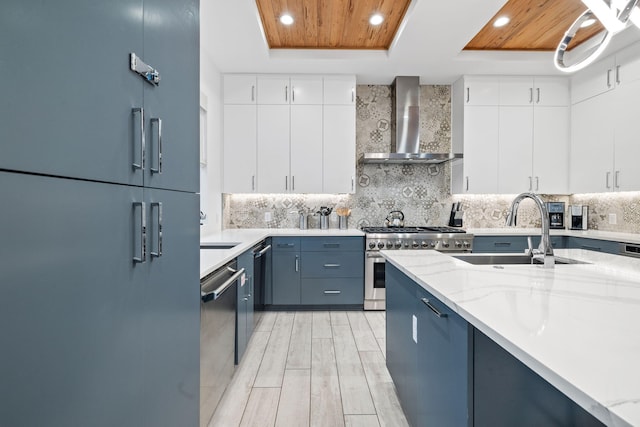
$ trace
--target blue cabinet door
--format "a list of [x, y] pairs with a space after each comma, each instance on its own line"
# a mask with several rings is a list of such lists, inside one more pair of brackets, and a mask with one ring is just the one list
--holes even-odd
[[440, 426], [472, 426], [470, 394], [471, 390], [472, 348], [472, 329], [466, 321], [422, 288], [416, 285], [416, 295], [418, 303], [418, 364], [416, 375], [418, 379], [417, 394], [417, 418], [419, 426], [435, 425]]
[[[146, 162], [144, 186], [197, 192], [199, 187], [199, 62], [199, 13], [197, 0], [144, 0], [144, 52], [140, 53], [144, 61], [159, 71], [161, 78], [159, 86], [144, 83], [144, 98], [146, 133]], [[160, 128], [161, 122], [161, 145], [159, 136]]]
[[277, 305], [298, 305], [301, 301], [300, 274], [300, 256], [299, 252], [283, 251], [285, 252], [275, 251], [272, 254], [272, 304]]
[[148, 271], [148, 277], [140, 284], [145, 288], [144, 311], [144, 393], [139, 397], [145, 416], [145, 425], [164, 426], [197, 426], [199, 409], [199, 345], [200, 341], [199, 230], [197, 215], [199, 208], [199, 198], [197, 194], [164, 190], [144, 189], [147, 218], [147, 262], [143, 265]]
[[568, 237], [568, 246], [566, 247], [572, 248], [589, 250], [608, 253], [615, 254], [619, 254], [619, 242], [615, 242], [602, 240], [593, 239], [577, 237]]
[[[133, 262], [133, 257], [140, 254], [140, 207], [131, 204], [143, 201], [143, 190], [138, 188], [24, 174], [0, 172], [0, 237], [0, 340], [2, 347], [0, 354], [0, 424], [10, 426], [69, 426], [73, 425], [112, 426], [145, 426], [145, 414], [141, 404], [145, 391], [143, 378], [147, 363], [154, 363], [144, 358], [146, 308], [149, 290], [147, 278], [150, 260], [143, 264]], [[186, 272], [191, 281], [178, 283], [192, 288], [196, 306], [199, 295], [191, 273]], [[173, 309], [167, 316], [177, 314]], [[194, 303], [182, 300], [188, 306]], [[191, 383], [186, 390], [193, 391]]]
[[129, 52], [142, 54], [143, 44], [142, 0], [117, 0], [105, 2], [80, 2], [76, 1], [38, 2], [3, 0], [0, 4], [0, 50], [2, 58], [2, 94], [0, 98], [2, 121], [0, 128], [0, 169], [13, 170], [128, 184], [143, 185], [143, 172], [131, 166], [141, 162], [140, 116], [131, 109], [143, 107], [143, 80], [129, 70]]
[[413, 327], [414, 317], [417, 311], [415, 293], [415, 283], [390, 263], [386, 263], [385, 271], [386, 301], [386, 363], [396, 388], [401, 405], [408, 420], [412, 426], [418, 426], [417, 411], [417, 375], [419, 371], [419, 365], [417, 345], [413, 338]]
[[250, 338], [253, 331], [253, 316], [254, 292], [253, 288], [254, 276], [253, 253], [250, 249], [238, 257], [238, 269], [245, 268], [245, 275], [241, 279], [237, 288], [237, 302], [236, 325], [236, 346], [235, 363], [238, 364], [241, 360], [246, 350]]

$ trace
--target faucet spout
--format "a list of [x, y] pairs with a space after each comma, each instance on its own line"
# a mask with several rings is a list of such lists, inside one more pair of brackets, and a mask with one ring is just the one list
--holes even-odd
[[516, 226], [517, 212], [520, 202], [526, 198], [532, 199], [535, 203], [539, 210], [541, 217], [542, 228], [541, 233], [541, 240], [538, 249], [532, 251], [532, 258], [542, 260], [545, 268], [553, 268], [555, 264], [554, 254], [549, 235], [550, 225], [548, 212], [545, 205], [540, 196], [534, 193], [525, 192], [518, 195], [512, 202], [506, 221], [506, 226]]

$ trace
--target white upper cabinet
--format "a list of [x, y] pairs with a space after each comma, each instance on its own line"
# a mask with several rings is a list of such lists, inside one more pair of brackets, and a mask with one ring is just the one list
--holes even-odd
[[565, 106], [569, 105], [569, 84], [567, 78], [549, 77], [500, 76], [500, 106]]
[[324, 136], [323, 151], [323, 193], [355, 193], [356, 159], [355, 146], [356, 128], [355, 124], [356, 118], [355, 105], [324, 105], [324, 123], [323, 132]]
[[256, 76], [252, 75], [224, 75], [224, 104], [256, 104]]
[[500, 81], [495, 77], [471, 76], [463, 78], [464, 90], [462, 102], [466, 105], [500, 105]]
[[292, 76], [290, 80], [291, 92], [291, 96], [290, 103], [300, 105], [323, 105], [323, 81], [322, 76]]
[[257, 133], [257, 113], [255, 105], [243, 105], [232, 104], [224, 106], [223, 133], [223, 192], [228, 193], [251, 193], [256, 191]]
[[291, 105], [290, 139], [290, 159], [291, 191], [297, 193], [321, 193], [323, 189], [323, 164], [322, 160], [323, 152], [323, 105]]
[[355, 105], [356, 91], [356, 80], [354, 76], [324, 76], [324, 105]]
[[290, 80], [288, 76], [274, 75], [259, 75], [257, 78], [257, 103], [263, 105], [282, 105], [290, 103]]
[[257, 191], [261, 193], [282, 193], [289, 192], [291, 186], [289, 173], [290, 163], [290, 146], [289, 129], [290, 125], [289, 114], [289, 106], [275, 105], [259, 105], [257, 116]]

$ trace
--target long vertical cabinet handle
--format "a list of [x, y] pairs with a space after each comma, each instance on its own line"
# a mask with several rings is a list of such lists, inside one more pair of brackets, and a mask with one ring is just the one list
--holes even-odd
[[537, 98], [536, 103], [539, 104], [541, 99], [540, 92], [540, 88], [538, 88], [536, 89], [537, 93]]
[[153, 257], [161, 257], [162, 255], [163, 240], [162, 223], [162, 203], [158, 202], [150, 203], [150, 205], [152, 212], [155, 206], [157, 212], [156, 223], [156, 237], [157, 235], [156, 241], [157, 249], [155, 252], [150, 250], [150, 255]]
[[[144, 202], [134, 202], [133, 205], [134, 209], [139, 206], [140, 208], [140, 245], [139, 256], [134, 256], [133, 259], [134, 263], [144, 263], [146, 260], [146, 210]], [[134, 246], [135, 244], [135, 237], [134, 238]], [[133, 235], [135, 236], [135, 230]]]
[[466, 103], [469, 103], [470, 101], [470, 89], [468, 86], [466, 89]]
[[144, 116], [144, 108], [132, 108], [132, 115], [139, 114], [139, 124], [140, 146], [140, 162], [138, 163], [133, 162], [132, 166], [134, 170], [139, 169], [144, 171], [145, 149], [145, 139]]
[[355, 101], [355, 88], [352, 88], [351, 93], [351, 102], [354, 103]]
[[255, 175], [252, 175], [252, 191], [255, 191], [256, 190], [255, 179]]
[[619, 170], [617, 171], [615, 171], [614, 178], [614, 184], [615, 188], [620, 188], [619, 182], [619, 178], [620, 172]]
[[252, 85], [251, 88], [251, 101], [254, 102], [255, 100], [255, 85]]
[[469, 191], [469, 178], [470, 177], [466, 176], [466, 187], [465, 191]]
[[285, 86], [285, 102], [288, 102], [288, 86]]
[[294, 103], [295, 103], [295, 88], [292, 84], [291, 93], [291, 102]]
[[292, 180], [292, 184], [291, 189], [293, 191], [295, 191], [295, 176], [292, 175], [291, 180]]
[[157, 130], [157, 151], [156, 149], [157, 157], [157, 168], [150, 166], [151, 173], [155, 173], [162, 174], [162, 119], [158, 118], [151, 118], [150, 121], [152, 129], [155, 122]]
[[352, 175], [351, 180], [351, 191], [354, 192], [355, 192], [355, 179]]
[[529, 191], [532, 191], [533, 186], [532, 181], [532, 176], [529, 176]]
[[611, 86], [611, 74], [612, 70], [610, 69], [608, 69], [607, 72], [607, 87], [610, 88]]
[[606, 187], [607, 189], [611, 188], [610, 185], [610, 178], [611, 172], [607, 172], [606, 175]]
[[288, 176], [285, 176], [285, 191], [288, 191]]
[[615, 80], [617, 84], [619, 84], [621, 83], [620, 76], [620, 70], [621, 66], [619, 65], [617, 65], [616, 68]]
[[297, 254], [295, 257], [295, 271], [298, 272], [299, 272], [299, 257]]
[[536, 176], [536, 191], [539, 191], [539, 176]]
[[530, 98], [529, 103], [533, 103], [533, 88], [529, 88], [530, 94]]

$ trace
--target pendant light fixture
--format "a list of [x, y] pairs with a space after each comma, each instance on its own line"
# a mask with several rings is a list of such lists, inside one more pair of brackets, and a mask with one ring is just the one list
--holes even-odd
[[[596, 60], [606, 48], [614, 35], [625, 29], [631, 21], [640, 28], [640, 10], [638, 7], [638, 0], [581, 0], [588, 8], [570, 27], [559, 44], [555, 52], [554, 59], [554, 65], [561, 71], [570, 73], [584, 68]], [[588, 55], [577, 62], [571, 65], [566, 64], [564, 56], [568, 46], [585, 22], [594, 18], [598, 19], [605, 28], [605, 32], [601, 41]]]

